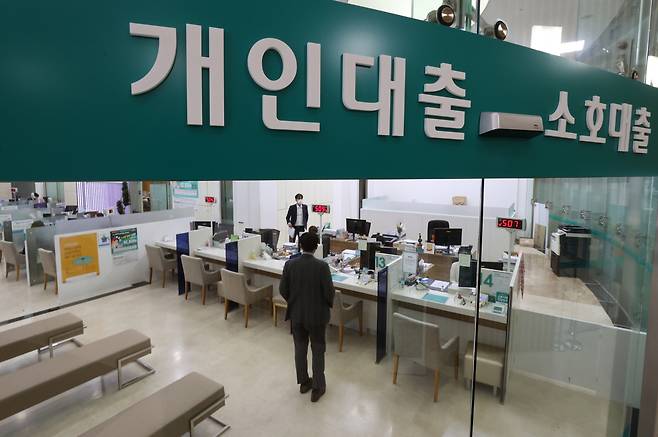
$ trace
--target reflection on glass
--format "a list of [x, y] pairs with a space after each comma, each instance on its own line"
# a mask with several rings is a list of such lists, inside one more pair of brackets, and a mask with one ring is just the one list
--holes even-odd
[[[493, 429], [499, 432], [508, 431], [511, 424], [520, 431], [507, 435], [540, 435], [551, 429], [559, 429], [564, 436], [635, 435], [638, 424], [646, 334], [655, 231], [657, 191], [653, 177], [626, 178], [534, 179], [533, 212], [530, 222], [533, 238], [514, 238], [515, 249], [522, 261], [520, 282], [511, 295], [512, 309], [509, 322], [506, 378], [507, 386], [504, 402], [495, 414], [499, 422]], [[494, 413], [483, 400], [491, 396], [486, 383], [476, 376], [478, 383], [475, 412], [475, 432], [492, 430], [491, 418]], [[479, 338], [478, 350], [487, 350], [490, 345], [487, 339]], [[488, 201], [485, 189], [485, 208]]]

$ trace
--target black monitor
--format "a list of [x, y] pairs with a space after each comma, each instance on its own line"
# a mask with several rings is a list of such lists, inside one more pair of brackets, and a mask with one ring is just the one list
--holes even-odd
[[458, 287], [469, 287], [473, 288], [476, 287], [477, 271], [477, 261], [471, 261], [470, 267], [459, 266]]
[[77, 205], [66, 205], [64, 211], [67, 212], [73, 213], [77, 213], [78, 209]]
[[360, 235], [368, 235], [370, 228], [370, 223], [362, 219], [356, 219], [346, 218], [346, 229], [348, 233], [353, 234], [353, 236]]
[[441, 246], [458, 246], [462, 244], [462, 229], [458, 228], [436, 228], [433, 235], [434, 237], [434, 244]]
[[276, 250], [277, 248], [279, 236], [279, 231], [276, 229], [261, 229], [259, 232], [261, 236], [261, 241], [271, 248], [272, 250]]
[[367, 250], [361, 251], [360, 264], [362, 269], [364, 268], [370, 270], [375, 270], [375, 263], [376, 253], [381, 251], [380, 243], [376, 242], [368, 242], [367, 245]]
[[192, 221], [191, 224], [191, 231], [198, 230], [200, 226], [201, 227], [205, 227], [213, 229], [213, 222], [211, 221]]

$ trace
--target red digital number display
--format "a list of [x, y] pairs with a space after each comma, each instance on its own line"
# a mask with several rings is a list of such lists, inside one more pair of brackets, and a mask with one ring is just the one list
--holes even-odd
[[320, 214], [326, 214], [330, 212], [330, 208], [329, 205], [322, 205], [314, 204], [316, 205], [312, 205], [312, 212]]
[[215, 197], [210, 196], [206, 196], [205, 198], [205, 202], [208, 203], [212, 203], [212, 204], [216, 203], [216, 201]]
[[524, 221], [520, 219], [508, 218], [497, 218], [497, 227], [501, 228], [519, 230], [524, 230]]

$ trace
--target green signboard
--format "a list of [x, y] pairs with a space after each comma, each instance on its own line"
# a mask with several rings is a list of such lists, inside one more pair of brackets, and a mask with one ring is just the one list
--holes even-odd
[[[658, 174], [658, 146], [651, 132], [651, 114], [658, 112], [658, 90], [616, 75], [526, 48], [449, 28], [327, 0], [271, 2], [254, 2], [122, 0], [99, 2], [38, 0], [31, 2], [5, 2], [0, 10], [2, 66], [0, 70], [0, 155], [6, 163], [0, 176], [4, 180], [157, 180], [278, 179], [288, 177], [293, 166], [295, 178], [425, 178], [641, 175]], [[483, 112], [522, 114], [535, 131], [529, 135], [482, 136]], [[121, 166], [97, 166], [98, 161], [112, 162], [121, 158]], [[331, 157], [324, 166], [315, 165], [317, 156]], [[25, 159], [26, 151], [40, 159]]]

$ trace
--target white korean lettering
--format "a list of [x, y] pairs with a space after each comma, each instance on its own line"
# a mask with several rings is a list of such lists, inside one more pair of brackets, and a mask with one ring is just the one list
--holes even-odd
[[632, 129], [634, 133], [633, 138], [633, 152], [640, 154], [648, 154], [648, 149], [649, 135], [651, 132], [649, 119], [651, 116], [646, 107], [642, 107], [635, 112], [638, 117], [635, 121]]
[[[632, 111], [632, 105], [624, 103], [624, 104], [611, 103], [609, 109], [609, 113], [608, 132], [610, 137], [619, 138], [617, 150], [620, 152], [628, 152], [629, 148], [631, 127]], [[621, 115], [618, 124], [618, 114]]]
[[586, 118], [586, 124], [589, 131], [589, 135], [580, 135], [580, 141], [603, 144], [606, 142], [606, 138], [597, 136], [603, 125], [604, 119], [604, 111], [608, 105], [600, 102], [600, 96], [593, 96], [591, 100], [586, 100], [585, 105], [587, 107]]
[[[375, 58], [346, 53], [342, 57], [342, 71], [343, 75], [342, 90], [342, 100], [345, 107], [350, 110], [372, 112], [378, 111], [378, 136], [391, 136], [391, 111], [393, 115], [392, 136], [400, 137], [404, 135], [406, 64], [406, 59], [384, 55], [379, 55], [379, 69], [378, 102], [365, 102], [356, 100], [356, 75], [357, 67], [372, 68], [375, 63]], [[391, 106], [391, 95], [392, 97], [392, 109]]]
[[456, 130], [463, 129], [465, 122], [465, 112], [454, 108], [471, 108], [471, 100], [428, 94], [445, 91], [456, 97], [466, 97], [466, 90], [456, 84], [455, 80], [464, 81], [467, 75], [463, 72], [453, 70], [451, 64], [441, 63], [439, 67], [425, 66], [425, 74], [438, 78], [435, 82], [424, 85], [424, 93], [419, 94], [419, 102], [434, 105], [439, 107], [426, 107], [424, 112], [425, 116], [424, 125], [425, 135], [430, 138], [456, 140], [464, 140], [464, 132], [446, 131], [441, 129], [449, 129]]
[[[293, 51], [285, 42], [274, 38], [264, 38], [255, 43], [248, 54], [248, 70], [254, 82], [267, 91], [278, 92], [291, 85], [297, 74], [297, 60]], [[279, 120], [278, 115], [278, 109], [277, 96], [271, 95], [262, 95], [262, 119], [265, 126], [270, 129], [277, 130], [320, 132], [320, 123], [312, 122]], [[307, 108], [320, 108], [320, 44], [307, 43]], [[274, 50], [281, 58], [283, 67], [280, 77], [274, 81], [265, 74], [263, 67], [263, 57], [268, 50]]]
[[208, 56], [203, 56], [201, 37], [202, 29], [200, 25], [186, 24], [186, 71], [187, 77], [186, 81], [187, 99], [187, 125], [203, 125], [202, 96], [202, 72], [204, 68], [209, 70], [209, 88], [210, 126], [224, 126], [225, 119], [224, 114], [224, 29], [209, 27]]
[[568, 102], [568, 92], [564, 91], [560, 91], [558, 104], [556, 110], [548, 117], [550, 122], [558, 121], [557, 130], [551, 130], [547, 129], [544, 136], [568, 139], [576, 139], [577, 134], [572, 132], [567, 132], [567, 124], [575, 124], [575, 120], [569, 111]]
[[166, 79], [174, 65], [176, 53], [176, 28], [134, 23], [129, 23], [129, 31], [131, 36], [158, 38], [158, 50], [155, 62], [147, 74], [137, 81], [131, 84], [131, 94], [134, 95], [145, 93], [155, 88]]

